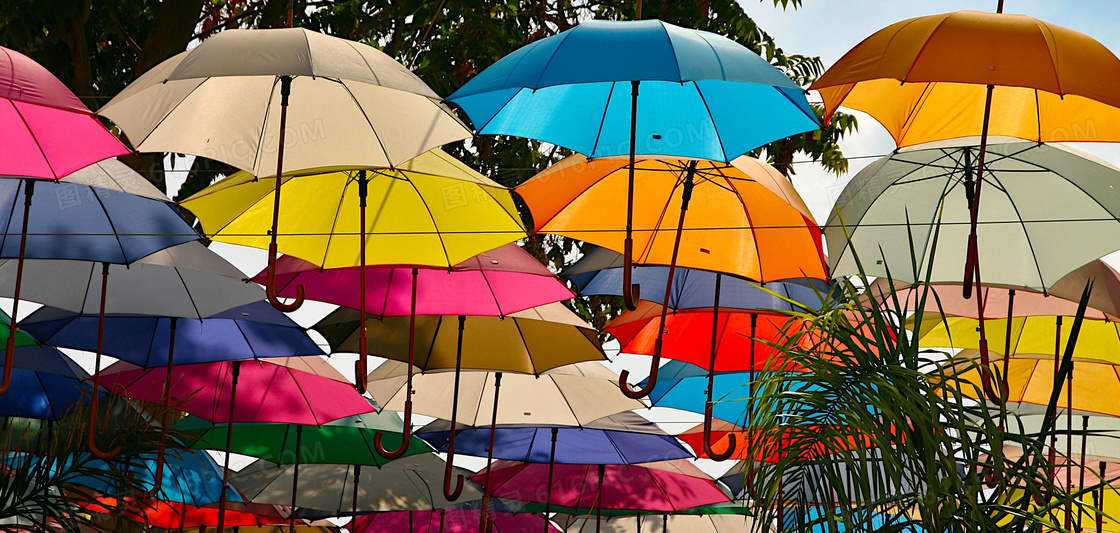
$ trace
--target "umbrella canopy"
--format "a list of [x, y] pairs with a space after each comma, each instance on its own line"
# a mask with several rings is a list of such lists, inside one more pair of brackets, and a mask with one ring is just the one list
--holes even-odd
[[[403, 510], [427, 510], [451, 507], [453, 503], [443, 498], [439, 488], [444, 472], [444, 463], [434, 454], [421, 454], [390, 462], [378, 468], [362, 468], [359, 474], [357, 508], [358, 513]], [[300, 516], [341, 516], [350, 514], [352, 510], [355, 465], [307, 464], [299, 467], [301, 489], [299, 496]], [[231, 483], [241, 491], [248, 500], [258, 503], [271, 503], [286, 505], [291, 502], [294, 465], [277, 465], [260, 459], [245, 467], [231, 478]], [[479, 499], [482, 494], [471, 484], [467, 484], [459, 500]]]
[[[1084, 34], [1026, 16], [972, 11], [960, 11], [903, 20], [876, 32], [848, 52], [809, 87], [820, 92], [826, 107], [827, 121], [840, 105], [868, 113], [886, 128], [900, 147], [937, 140], [979, 135], [985, 123], [990, 134], [1040, 141], [1120, 141], [1120, 99], [1112, 88], [1120, 82], [1120, 60], [1104, 46]], [[985, 98], [990, 98], [990, 120], [984, 120]], [[985, 87], [995, 86], [989, 94]]]
[[71, 359], [54, 347], [32, 345], [19, 347], [15, 350], [10, 393], [0, 396], [0, 417], [21, 417], [45, 420], [61, 420], [71, 408], [87, 398], [93, 387], [83, 381], [89, 375]]
[[[198, 242], [189, 242], [153, 253], [128, 266], [110, 265], [105, 305], [107, 314], [133, 314], [200, 319], [263, 299], [264, 291], [257, 285], [245, 282], [245, 275], [227, 261]], [[84, 315], [98, 315], [102, 282], [101, 265], [85, 261], [28, 260], [25, 265], [21, 298]], [[11, 297], [17, 270], [16, 260], [0, 260], [0, 296]]]
[[[1001, 260], [984, 265], [985, 282], [1045, 292], [1069, 272], [1120, 248], [1120, 197], [1113, 188], [1120, 185], [1120, 170], [1096, 157], [1067, 146], [1008, 141], [987, 144], [983, 178], [989, 190], [979, 208], [977, 234], [979, 249]], [[833, 276], [856, 274], [855, 254], [859, 255], [867, 275], [890, 278], [906, 282], [958, 282], [964, 278], [963, 262], [952, 255], [966, 252], [970, 219], [968, 195], [972, 160], [979, 152], [974, 139], [961, 139], [899, 150], [867, 166], [846, 186], [825, 228]], [[911, 240], [917, 256], [911, 257]], [[845, 238], [845, 225], [852, 239]], [[937, 258], [932, 248], [936, 242]]]
[[[179, 319], [131, 314], [112, 314], [105, 317], [104, 326], [103, 353], [142, 367], [167, 366], [171, 336], [174, 331], [174, 355], [178, 364], [203, 363], [262, 357], [284, 357], [322, 354], [321, 350], [299, 325], [264, 301], [255, 302], [213, 315], [205, 319]], [[21, 323], [21, 327], [51, 345], [93, 352], [97, 347], [99, 317], [44, 306], [31, 314]]]
[[[704, 413], [708, 387], [708, 370], [682, 361], [670, 360], [662, 367], [658, 377], [658, 385], [649, 398], [654, 407], [668, 407], [698, 413]], [[712, 397], [715, 402], [713, 406], [713, 416], [718, 419], [732, 422], [745, 420], [747, 401], [750, 396], [750, 384], [755, 374], [750, 372], [716, 372], [713, 379]]]
[[[747, 531], [756, 531], [753, 517], [748, 516], [729, 514], [688, 515], [665, 514], [661, 515], [645, 515], [613, 517], [602, 522], [601, 529], [613, 533], [636, 533], [647, 532], [670, 533], [727, 533]], [[595, 527], [594, 518], [573, 518], [566, 526], [566, 531], [573, 533], [582, 533]], [[769, 527], [762, 531], [772, 531]]]
[[[197, 506], [176, 502], [157, 500], [143, 500], [139, 502], [129, 499], [119, 500], [111, 498], [101, 498], [100, 501], [122, 511], [122, 515], [127, 519], [156, 528], [171, 530], [204, 527], [211, 527], [217, 523], [218, 508]], [[249, 527], [287, 522], [279, 513], [274, 506], [234, 503], [225, 512], [224, 522], [226, 526], [239, 527], [242, 532]], [[108, 512], [107, 508], [91, 506], [82, 506], [94, 512]]]
[[[441, 509], [437, 511], [399, 511], [368, 514], [357, 518], [348, 529], [354, 533], [375, 533], [387, 531], [406, 531], [410, 533], [478, 533], [480, 510], [468, 509]], [[545, 518], [538, 514], [516, 514], [495, 512], [490, 515], [493, 531], [497, 533], [538, 533], [543, 530], [547, 533], [560, 533], [555, 527], [546, 523]]]
[[[715, 372], [788, 369], [790, 364], [780, 362], [781, 351], [769, 343], [781, 345], [797, 332], [798, 321], [784, 314], [737, 312], [719, 312], [714, 319], [718, 330], [715, 364]], [[690, 310], [669, 314], [662, 329], [663, 357], [682, 361], [708, 369], [712, 367], [712, 357], [713, 314], [711, 310]], [[624, 311], [603, 329], [620, 341], [622, 353], [649, 355], [653, 354], [659, 331], [661, 306], [648, 302], [642, 302], [635, 311]], [[755, 327], [751, 328], [752, 316]]]
[[[369, 213], [365, 220], [366, 249], [365, 258], [368, 265], [417, 265], [448, 268], [483, 252], [525, 237], [525, 231], [508, 190], [440, 150], [434, 150], [409, 161], [398, 161], [393, 170], [349, 171], [291, 174], [282, 176], [284, 205], [289, 207], [278, 215], [283, 232], [277, 236], [277, 250], [329, 269], [359, 266], [361, 257], [360, 177], [366, 176]], [[276, 190], [275, 178], [259, 179], [255, 174], [242, 171], [183, 200], [180, 204], [199, 218], [204, 233], [212, 240], [268, 249]], [[364, 148], [362, 153], [374, 152]]]
[[[728, 163], [658, 159], [651, 156], [637, 160], [634, 180], [641, 185], [634, 190], [634, 263], [670, 265], [678, 226], [675, 214], [680, 211], [686, 182], [693, 184], [689, 215], [681, 235], [677, 265], [732, 274], [763, 282], [799, 278], [827, 279], [818, 225], [788, 179], [766, 163], [745, 156]], [[620, 252], [624, 250], [628, 172], [628, 158], [604, 158], [591, 160], [576, 154], [552, 166], [515, 188], [532, 212], [535, 232], [560, 234]]]
[[[573, 293], [545, 266], [513, 242], [479, 254], [451, 267], [423, 268], [418, 273], [415, 307], [417, 315], [505, 316], [534, 307], [575, 297]], [[295, 286], [303, 284], [308, 298], [356, 309], [361, 305], [360, 268], [325, 269], [291, 256], [285, 256], [277, 261], [278, 295], [286, 297], [295, 297]], [[409, 316], [413, 305], [412, 294], [411, 266], [367, 267], [365, 295], [367, 311], [376, 316]], [[263, 284], [267, 277], [263, 270], [253, 280]]]
[[[434, 147], [467, 138], [470, 134], [436, 95], [415, 75], [387, 55], [370, 46], [299, 28], [274, 29], [222, 31], [194, 48], [170, 58], [139, 77], [98, 111], [122, 129], [137, 151], [186, 153], [216, 159], [260, 177], [274, 175], [277, 146], [275, 140], [282, 135], [281, 109], [286, 107], [291, 134], [283, 150], [286, 169], [394, 167]], [[290, 97], [281, 93], [287, 87]]]
[[[198, 506], [210, 505], [218, 502], [224, 485], [220, 468], [209, 454], [203, 451], [181, 450], [176, 453], [167, 454], [165, 461], [158, 461], [155, 452], [140, 453], [136, 460], [130, 461], [127, 467], [133, 474], [133, 483], [127, 487], [109, 487], [103, 479], [83, 476], [75, 479], [74, 483], [87, 486], [101, 493], [113, 496], [131, 495], [133, 490], [148, 491], [153, 489], [157, 466], [165, 470], [155, 496], [160, 500]], [[229, 501], [238, 502], [242, 501], [235, 488], [227, 486], [225, 490]], [[99, 459], [90, 462], [91, 468], [115, 468]]]
[[[373, 407], [347, 383], [338, 380], [341, 376], [318, 355], [305, 358], [272, 358], [268, 362], [257, 360], [205, 363], [179, 366], [169, 392], [170, 404], [181, 410], [217, 423], [240, 422], [266, 422], [320, 425], [333, 420], [373, 411]], [[102, 384], [113, 393], [138, 400], [159, 403], [162, 397], [165, 373], [162, 369], [143, 369], [119, 361], [102, 371]], [[240, 368], [235, 402], [231, 404], [234, 365]]]
[[[811, 309], [818, 309], [831, 290], [828, 283], [822, 280], [807, 278], [786, 280], [760, 284], [735, 276], [710, 271], [679, 267], [675, 272], [668, 304], [674, 310], [710, 308], [715, 304], [716, 277], [721, 276], [719, 304], [721, 308], [748, 310], [801, 310], [783, 298], [800, 303]], [[582, 296], [600, 295], [622, 296], [623, 256], [613, 250], [587, 244], [588, 251], [575, 263], [563, 271], [561, 276], [574, 284]], [[667, 281], [669, 267], [665, 265], [638, 265], [633, 268], [633, 282], [647, 287], [664, 287]], [[642, 294], [642, 298], [657, 304], [667, 305], [659, 291], [650, 291]]]
[[636, 111], [635, 151], [640, 154], [661, 154], [726, 161], [773, 140], [820, 128], [818, 119], [806, 101], [801, 88], [755, 53], [724, 37], [707, 32], [682, 28], [658, 20], [618, 21], [587, 21], [572, 29], [521, 48], [496, 62], [447, 98], [465, 110], [479, 133], [522, 136], [546, 141], [594, 157], [625, 154], [631, 138], [630, 114]]
[[0, 47], [0, 124], [5, 132], [4, 142], [0, 148], [0, 174], [48, 179], [59, 179], [79, 169], [106, 158], [128, 154], [129, 150], [108, 131], [85, 105], [59, 80], [43, 67], [28, 57], [12, 49]]
[[[1061, 386], [1070, 388], [1060, 393], [1056, 406], [1063, 411], [1071, 407], [1075, 415], [1099, 414], [1120, 417], [1120, 409], [1115, 400], [1120, 392], [1120, 364], [1111, 364], [1086, 360], [1074, 360], [1073, 365], [1072, 381]], [[1020, 413], [1043, 413], [1050, 402], [1054, 391], [1056, 371], [1053, 355], [1017, 353], [1009, 360], [1007, 374], [1003, 374], [1001, 357], [996, 357], [991, 363], [992, 373], [998, 371], [1010, 394], [1006, 400], [1011, 403], [1010, 408]], [[980, 385], [979, 369], [974, 362], [979, 360], [978, 350], [968, 349], [955, 355], [954, 360], [960, 370], [955, 375], [964, 381]], [[961, 389], [965, 395], [975, 396], [968, 386]], [[1072, 393], [1072, 403], [1070, 403], [1067, 393]]]
[[[500, 397], [508, 400], [498, 402], [496, 423], [544, 426], [582, 426], [609, 415], [644, 407], [643, 402], [625, 397], [616, 385], [617, 375], [598, 362], [586, 362], [556, 368], [536, 376], [520, 374], [505, 374], [502, 380]], [[489, 426], [494, 408], [494, 372], [463, 371], [461, 377], [458, 420], [468, 426]], [[414, 378], [414, 413], [444, 419], [451, 419], [454, 373], [424, 373]], [[384, 409], [403, 410], [406, 369], [404, 364], [396, 361], [386, 361], [369, 375], [369, 392]]]
[[[577, 362], [607, 359], [594, 329], [560, 303], [551, 303], [501, 317], [489, 316], [465, 316], [462, 346], [462, 368], [467, 369], [517, 372], [538, 375], [551, 369]], [[458, 317], [450, 316], [428, 315], [415, 317], [415, 366], [422, 369], [455, 369], [459, 345]], [[409, 317], [387, 317], [382, 319], [368, 319], [366, 324], [371, 354], [401, 361], [408, 361]], [[340, 307], [312, 327], [326, 338], [333, 352], [358, 352], [359, 335], [359, 311]]]
[[[233, 424], [233, 443], [227, 442], [228, 425], [212, 423], [198, 417], [187, 417], [174, 425], [173, 429], [195, 438], [189, 444], [191, 448], [225, 450], [259, 458], [276, 464], [292, 464], [296, 456], [297, 440], [300, 448], [299, 461], [303, 464], [358, 464], [372, 466], [380, 466], [389, 462], [374, 451], [374, 435], [379, 432], [385, 433], [385, 443], [395, 449], [400, 447], [403, 424], [397, 413], [386, 411], [380, 413], [372, 412], [338, 419], [319, 426], [305, 426], [297, 439], [295, 424], [244, 423]], [[414, 437], [410, 441], [404, 456], [415, 455], [433, 451], [424, 441]]]
[[[1007, 319], [989, 320], [989, 332], [990, 352], [997, 353], [1004, 351], [1009, 331], [1012, 361], [1021, 354], [1028, 357], [1032, 354], [1045, 354], [1034, 356], [1054, 359], [1055, 343], [1059, 341], [1063, 351], [1068, 342], [1072, 320], [1065, 321], [1064, 325], [1058, 325], [1062, 317], [1042, 316], [1011, 318], [1009, 329]], [[914, 327], [922, 346], [958, 349], [979, 349], [978, 320], [961, 317], [947, 317], [943, 322], [939, 317], [930, 317]], [[1120, 324], [1103, 320], [1084, 320], [1072, 356], [1077, 360], [1101, 363], [1120, 364]]]
[[[596, 500], [604, 508], [670, 511], [729, 501], [727, 497], [713, 480], [685, 459], [631, 465], [607, 465], [603, 468], [602, 493], [600, 498], [597, 465], [575, 464], [555, 465], [555, 482], [552, 494], [553, 506], [589, 508], [596, 507]], [[520, 463], [509, 461], [497, 461], [490, 467], [491, 485], [487, 490], [495, 497], [542, 503], [545, 496], [539, 488], [546, 483], [549, 468], [547, 464]], [[472, 479], [481, 480], [486, 473], [479, 473]]]
[[[503, 425], [495, 427], [495, 441], [493, 454], [494, 458], [536, 463], [581, 464], [631, 464], [692, 457], [674, 438], [637, 413], [627, 411], [596, 420], [582, 427], [564, 427], [554, 428], [520, 425]], [[456, 432], [455, 448], [458, 453], [486, 457], [490, 429], [459, 427]], [[446, 452], [450, 422], [437, 419], [415, 432], [442, 452]], [[556, 429], [555, 446], [551, 433]]]

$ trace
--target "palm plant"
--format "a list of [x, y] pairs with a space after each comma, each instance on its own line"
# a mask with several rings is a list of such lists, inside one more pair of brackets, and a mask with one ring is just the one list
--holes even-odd
[[[1097, 510], [1084, 500], [1105, 482], [1064, 491], [1055, 485], [1052, 474], [1058, 461], [1046, 446], [1054, 430], [1060, 386], [1072, 368], [1072, 353], [1091, 287], [1086, 287], [1049, 405], [1042, 433], [1026, 433], [1013, 413], [1007, 413], [1002, 401], [975, 401], [967, 398], [985, 398], [979, 386], [959, 376], [979, 363], [921, 349], [907, 325], [920, 326], [927, 298], [937, 296], [919, 282], [910, 287], [914, 313], [908, 317], [898, 295], [890, 294], [882, 304], [866, 306], [859, 301], [868, 280], [864, 274], [838, 282], [837, 295], [825, 308], [789, 313], [801, 327], [791, 328], [777, 346], [780, 356], [807, 372], [763, 372], [749, 406], [751, 457], [780, 457], [776, 463], [756, 465], [745, 474], [757, 515], [756, 528], [778, 526], [778, 531], [918, 531], [939, 532], [1077, 530], [1065, 516], [1082, 511], [1090, 517]], [[1022, 449], [1021, 457], [1012, 460], [1003, 454], [1005, 445]]]

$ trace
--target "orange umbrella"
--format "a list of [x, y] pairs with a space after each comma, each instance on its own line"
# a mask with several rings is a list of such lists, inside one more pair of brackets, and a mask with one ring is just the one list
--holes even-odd
[[[827, 279], [819, 227], [788, 179], [764, 162], [744, 156], [727, 163], [702, 160], [659, 159], [644, 156], [636, 161], [633, 212], [633, 257], [635, 263], [669, 265], [669, 281], [677, 265], [738, 275], [761, 282], [795, 278]], [[574, 155], [550, 167], [515, 189], [530, 208], [536, 232], [559, 234], [628, 254], [626, 210], [629, 163], [628, 158], [598, 158], [590, 162], [583, 155]], [[634, 391], [625, 383], [629, 373], [623, 370], [620, 383], [625, 393], [635, 398], [647, 395], [655, 382], [661, 351], [654, 348], [651, 375], [646, 389]], [[630, 287], [630, 269], [624, 269], [624, 286]], [[668, 301], [672, 283], [667, 283], [664, 301]], [[668, 310], [662, 310], [661, 325]], [[689, 207], [694, 209], [686, 221]]]
[[[979, 135], [981, 139], [975, 167], [966, 163], [966, 190], [970, 211], [970, 230], [963, 292], [968, 300], [974, 281], [978, 290], [981, 282], [976, 233], [983, 170], [988, 134], [1040, 141], [1120, 141], [1120, 94], [1114, 90], [1120, 83], [1120, 60], [1102, 44], [1081, 33], [1021, 15], [1002, 14], [1002, 0], [996, 13], [965, 11], [907, 19], [884, 28], [854, 47], [809, 88], [819, 91], [826, 105], [826, 122], [841, 105], [866, 112], [886, 127], [900, 147], [933, 141]], [[980, 314], [981, 358], [988, 364], [983, 318], [984, 298], [982, 294], [976, 298]]]

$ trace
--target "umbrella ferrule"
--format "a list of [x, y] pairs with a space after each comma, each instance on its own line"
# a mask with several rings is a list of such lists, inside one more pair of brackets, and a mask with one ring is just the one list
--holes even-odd
[[281, 86], [280, 84], [281, 105], [287, 107], [289, 102], [289, 98], [291, 90], [292, 76], [286, 75], [280, 77]]
[[360, 170], [358, 174], [358, 187], [359, 205], [363, 208], [367, 206], [368, 182], [367, 174], [365, 170]]
[[32, 204], [32, 198], [34, 193], [35, 183], [36, 180], [32, 179], [26, 180], [25, 197], [25, 207], [29, 208]]

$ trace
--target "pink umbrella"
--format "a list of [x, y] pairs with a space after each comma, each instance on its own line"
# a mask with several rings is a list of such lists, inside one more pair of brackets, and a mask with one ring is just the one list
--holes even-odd
[[[576, 296], [549, 269], [513, 242], [471, 258], [450, 268], [403, 266], [359, 267], [324, 269], [312, 263], [290, 256], [281, 257], [276, 266], [276, 285], [279, 296], [295, 297], [300, 286], [306, 297], [360, 310], [359, 325], [363, 330], [359, 336], [359, 356], [356, 367], [360, 391], [364, 391], [367, 353], [366, 312], [381, 316], [458, 315], [460, 322], [459, 352], [456, 364], [456, 378], [461, 368], [462, 333], [465, 316], [505, 316], [534, 307], [572, 298]], [[456, 393], [452, 411], [452, 432], [449, 437], [445, 496], [453, 501], [461, 493], [463, 480], [458, 478], [456, 488], [452, 490], [450, 477], [454, 454], [454, 430], [458, 396]], [[411, 402], [405, 402], [405, 436], [402, 442], [407, 444], [411, 423]], [[404, 443], [397, 451], [386, 451], [378, 445], [377, 451], [388, 458], [398, 458], [407, 447]], [[415, 325], [410, 321], [409, 366], [413, 364]], [[254, 281], [265, 284], [268, 269], [255, 276]]]
[[[353, 533], [401, 532], [416, 533], [478, 533], [479, 517], [480, 511], [472, 509], [448, 509], [431, 511], [402, 511], [375, 513], [359, 516], [348, 529]], [[543, 530], [550, 532], [560, 532], [539, 514], [521, 514], [495, 513], [491, 523], [493, 531], [497, 533], [539, 533]]]
[[549, 503], [545, 501], [548, 497], [543, 489], [548, 483], [549, 465], [502, 460], [494, 463], [489, 469], [479, 472], [472, 479], [480, 483], [489, 476], [489, 484], [484, 487], [491, 496], [515, 500], [542, 503], [574, 509], [616, 509], [672, 512], [710, 504], [731, 501], [712, 479], [687, 460], [678, 459], [667, 461], [629, 465], [603, 465], [559, 464], [554, 467], [554, 485]]
[[[137, 400], [159, 404], [165, 397], [178, 409], [216, 423], [228, 424], [225, 476], [227, 483], [229, 474], [229, 445], [232, 440], [232, 424], [238, 422], [264, 422], [309, 425], [319, 425], [342, 418], [375, 411], [369, 401], [355, 391], [351, 384], [319, 356], [261, 359], [183, 365], [176, 367], [175, 378], [168, 391], [164, 391], [165, 369], [146, 369], [124, 362], [117, 362], [100, 372], [102, 385], [113, 393]], [[224, 513], [226, 499], [224, 491], [219, 504], [219, 514]]]
[[0, 47], [0, 127], [4, 132], [4, 139], [0, 146], [0, 174], [47, 179], [59, 179], [70, 173], [107, 158], [127, 154], [131, 152], [106, 129], [86, 106], [60, 81], [44, 68], [28, 57], [11, 49]]

